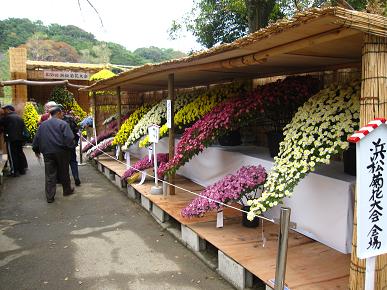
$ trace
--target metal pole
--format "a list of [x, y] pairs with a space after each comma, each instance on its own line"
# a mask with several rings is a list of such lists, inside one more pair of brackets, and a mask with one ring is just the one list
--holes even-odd
[[288, 233], [290, 220], [291, 208], [281, 208], [280, 217], [280, 227], [279, 238], [277, 258], [274, 290], [283, 290], [285, 283], [286, 263], [287, 259], [288, 241]]

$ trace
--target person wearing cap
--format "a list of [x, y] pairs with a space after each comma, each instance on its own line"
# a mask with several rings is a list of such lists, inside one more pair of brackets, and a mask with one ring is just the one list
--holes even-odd
[[32, 148], [38, 158], [39, 158], [41, 153], [43, 154], [45, 167], [45, 191], [47, 202], [50, 203], [54, 202], [56, 193], [56, 187], [57, 179], [62, 184], [63, 190], [63, 195], [66, 196], [73, 194], [74, 190], [71, 186], [69, 171], [70, 151], [74, 146], [74, 136], [70, 127], [66, 122], [62, 120], [63, 116], [63, 106], [57, 105], [50, 108], [50, 112], [51, 118], [43, 122], [38, 128], [37, 132], [33, 141]]
[[25, 174], [25, 169], [27, 166], [23, 150], [23, 146], [25, 139], [23, 132], [25, 131], [25, 125], [23, 119], [15, 112], [15, 108], [11, 105], [6, 105], [1, 108], [0, 116], [0, 126], [4, 126], [4, 137], [7, 147], [8, 159], [10, 166], [11, 171], [9, 176], [15, 177]]
[[78, 134], [79, 130], [78, 126], [73, 116], [69, 114], [63, 116], [63, 120], [68, 123], [74, 135], [74, 146], [71, 150], [70, 157], [70, 166], [71, 170], [74, 180], [74, 182], [76, 186], [80, 186], [82, 184], [81, 183], [79, 175], [78, 165], [76, 151], [76, 147], [78, 143], [80, 138]]
[[50, 112], [49, 112], [51, 108], [57, 105], [57, 103], [53, 101], [50, 101], [48, 102], [44, 105], [45, 113], [41, 115], [41, 117], [38, 123], [39, 126], [42, 122], [43, 122], [47, 120], [51, 117]]

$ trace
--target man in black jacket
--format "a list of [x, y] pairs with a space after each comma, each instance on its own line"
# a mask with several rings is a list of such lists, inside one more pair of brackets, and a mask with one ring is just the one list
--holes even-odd
[[41, 153], [43, 154], [45, 167], [45, 191], [48, 204], [54, 202], [56, 191], [56, 185], [58, 179], [63, 186], [63, 195], [66, 196], [73, 194], [74, 190], [71, 186], [69, 171], [70, 151], [74, 144], [73, 145], [74, 136], [69, 125], [64, 121], [62, 120], [63, 116], [62, 108], [58, 105], [50, 109], [51, 118], [40, 125], [33, 141], [33, 150], [39, 159]]
[[0, 126], [4, 126], [4, 135], [7, 147], [8, 158], [11, 170], [11, 176], [16, 177], [20, 174], [25, 174], [26, 162], [25, 156], [23, 152], [23, 145], [25, 141], [23, 134], [25, 127], [24, 121], [21, 117], [17, 115], [13, 106], [11, 105], [2, 106], [0, 115], [4, 116], [0, 118]]
[[76, 147], [78, 143], [79, 139], [79, 137], [78, 133], [79, 129], [77, 124], [73, 116], [69, 115], [64, 115], [63, 120], [68, 123], [74, 135], [74, 146], [71, 150], [70, 155], [70, 166], [71, 170], [74, 180], [76, 186], [80, 186], [81, 182], [79, 176], [78, 164], [77, 160], [76, 151]]

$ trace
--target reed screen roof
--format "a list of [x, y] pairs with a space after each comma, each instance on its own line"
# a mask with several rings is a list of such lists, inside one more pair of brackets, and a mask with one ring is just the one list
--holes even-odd
[[239, 79], [246, 79], [325, 70], [348, 67], [360, 66], [364, 32], [387, 38], [387, 17], [335, 7], [320, 9], [313, 9], [297, 15], [290, 20], [279, 21], [265, 28], [237, 40], [229, 44], [225, 44], [196, 53], [190, 56], [157, 64], [149, 64], [134, 68], [109, 79], [100, 81], [85, 89], [93, 91], [104, 89], [112, 89], [120, 86], [121, 90], [140, 91], [147, 91], [167, 89], [168, 74], [175, 73], [175, 87], [180, 88], [224, 82]]

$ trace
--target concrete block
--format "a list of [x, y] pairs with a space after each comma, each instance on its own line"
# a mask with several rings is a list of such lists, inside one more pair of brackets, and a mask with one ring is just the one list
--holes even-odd
[[253, 286], [253, 275], [243, 267], [232, 259], [226, 255], [222, 252], [218, 250], [218, 270], [221, 275], [233, 285], [238, 289], [244, 289]]
[[200, 251], [205, 249], [206, 247], [206, 245], [205, 240], [201, 239], [196, 233], [189, 228], [182, 224], [181, 226], [181, 230], [182, 240], [188, 247], [195, 251]]
[[108, 168], [105, 167], [104, 169], [104, 173], [107, 178], [112, 181], [115, 182], [115, 173]]
[[98, 163], [98, 170], [102, 173], [104, 173], [104, 166], [100, 163]]
[[126, 182], [122, 180], [121, 181], [121, 177], [119, 175], [115, 174], [115, 184], [121, 189], [126, 188]]
[[143, 195], [141, 195], [141, 204], [147, 211], [151, 211], [152, 209], [152, 203], [148, 198]]
[[130, 198], [134, 200], [135, 200], [137, 196], [136, 197], [136, 192], [134, 188], [129, 184], [127, 184], [127, 194], [128, 198]]
[[152, 207], [152, 214], [159, 220], [164, 223], [165, 221], [169, 220], [169, 215], [163, 210], [155, 204], [153, 204]]

